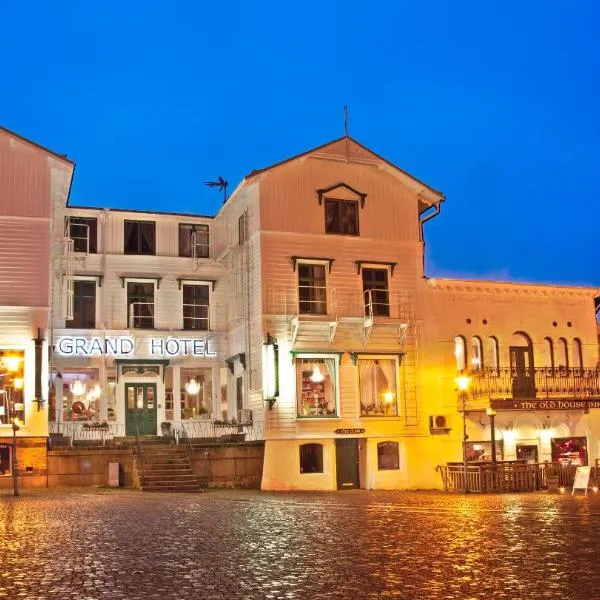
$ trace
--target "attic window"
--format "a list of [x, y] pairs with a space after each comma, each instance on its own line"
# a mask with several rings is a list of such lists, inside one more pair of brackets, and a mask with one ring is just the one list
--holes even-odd
[[358, 202], [353, 201], [325, 198], [325, 231], [329, 234], [350, 235], [359, 236], [358, 215]]

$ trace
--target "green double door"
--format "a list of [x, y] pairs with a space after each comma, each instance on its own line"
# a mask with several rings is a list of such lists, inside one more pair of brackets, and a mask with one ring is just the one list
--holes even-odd
[[141, 435], [156, 435], [157, 428], [156, 424], [157, 418], [156, 395], [156, 384], [138, 383], [125, 383], [126, 425], [126, 435], [131, 436], [135, 436], [137, 431]]

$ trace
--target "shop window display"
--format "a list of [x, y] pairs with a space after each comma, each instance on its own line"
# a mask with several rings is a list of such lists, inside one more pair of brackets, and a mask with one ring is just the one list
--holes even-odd
[[361, 416], [398, 416], [398, 409], [396, 378], [397, 364], [396, 359], [358, 359], [358, 365], [360, 394]]
[[9, 424], [14, 420], [19, 424], [23, 424], [25, 416], [24, 403], [24, 351], [0, 350], [0, 424]]
[[181, 369], [181, 420], [188, 420], [207, 419], [212, 417], [212, 369]]
[[[102, 392], [99, 382], [99, 369], [83, 368], [81, 369], [66, 369], [61, 371], [62, 379], [62, 407], [57, 405], [56, 409], [61, 408], [63, 421], [100, 421], [101, 413]], [[52, 382], [55, 394], [59, 388], [57, 384], [58, 373], [52, 375]]]
[[337, 417], [336, 398], [337, 363], [336, 358], [310, 357], [296, 357], [297, 408], [297, 417]]
[[587, 445], [585, 437], [574, 437], [572, 438], [555, 438], [551, 439], [552, 458], [552, 463], [566, 464], [578, 466], [584, 466], [588, 464]]

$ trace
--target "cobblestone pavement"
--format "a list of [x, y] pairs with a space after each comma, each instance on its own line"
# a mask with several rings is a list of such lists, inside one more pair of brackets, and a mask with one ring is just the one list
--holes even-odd
[[1, 496], [0, 571], [0, 598], [53, 599], [271, 599], [396, 598], [419, 599], [600, 599], [600, 497], [560, 495], [454, 496], [432, 493], [350, 491], [338, 493], [273, 494], [247, 491], [214, 491], [197, 494], [151, 494], [128, 490], [24, 491], [22, 497]]

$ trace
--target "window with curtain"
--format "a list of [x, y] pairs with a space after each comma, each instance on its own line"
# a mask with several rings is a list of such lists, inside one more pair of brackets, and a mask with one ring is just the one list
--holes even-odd
[[395, 358], [359, 358], [358, 363], [361, 416], [398, 416], [397, 380], [397, 362]]
[[325, 204], [325, 230], [327, 234], [359, 235], [358, 220], [358, 202], [332, 199], [326, 199]]
[[131, 282], [127, 282], [127, 312], [128, 328], [135, 328], [150, 329], [154, 328], [154, 283]]
[[155, 255], [155, 241], [156, 223], [152, 221], [139, 221], [125, 220], [124, 225], [124, 254], [136, 254]]
[[499, 375], [500, 366], [499, 361], [499, 343], [496, 337], [490, 336], [487, 341], [487, 360], [486, 364], [489, 371], [491, 375], [495, 376]]
[[471, 367], [472, 371], [481, 371], [483, 368], [483, 360], [482, 343], [481, 339], [477, 336], [473, 336], [471, 339]]
[[57, 392], [60, 388], [57, 372], [52, 375], [52, 383], [56, 396], [56, 411], [60, 410], [60, 414], [54, 415], [54, 420], [71, 421], [99, 421], [102, 415], [101, 406], [104, 395], [99, 383], [99, 368], [81, 368], [79, 369], [61, 369], [62, 400]]
[[301, 444], [299, 449], [300, 469], [300, 473], [323, 473], [323, 444], [308, 443], [310, 444]]
[[179, 226], [179, 256], [186, 257], [205, 258], [209, 258], [209, 226], [202, 224], [187, 224], [181, 223]]
[[454, 341], [454, 351], [456, 362], [456, 367], [458, 372], [464, 371], [466, 368], [466, 343], [465, 338], [461, 336], [457, 336]]
[[181, 368], [180, 375], [180, 382], [181, 420], [207, 419], [211, 417], [213, 405], [212, 398], [213, 390], [212, 373], [212, 369], [208, 368], [201, 368], [193, 369]]
[[389, 442], [380, 442], [377, 444], [378, 466], [378, 470], [399, 470], [399, 447], [397, 442], [387, 441]]
[[297, 412], [298, 417], [326, 418], [337, 417], [337, 356], [328, 357], [304, 355], [296, 357]]

